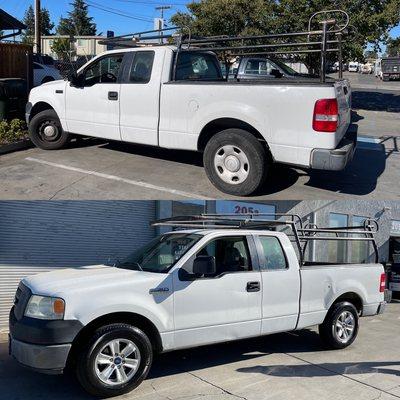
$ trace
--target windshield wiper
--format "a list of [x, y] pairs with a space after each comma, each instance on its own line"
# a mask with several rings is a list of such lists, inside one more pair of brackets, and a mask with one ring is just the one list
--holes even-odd
[[134, 267], [134, 269], [141, 271], [143, 271], [143, 269], [139, 263], [137, 262], [117, 262], [115, 266], [119, 268], [123, 268], [125, 267], [129, 268], [130, 267]]

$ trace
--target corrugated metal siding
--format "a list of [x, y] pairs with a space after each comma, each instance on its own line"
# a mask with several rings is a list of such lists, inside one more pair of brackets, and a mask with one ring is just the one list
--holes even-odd
[[156, 201], [31, 201], [2, 201], [0, 205], [0, 328], [8, 323], [8, 315], [18, 283], [25, 276], [54, 269], [104, 263], [117, 257], [123, 257], [155, 237], [155, 230], [149, 227], [149, 222], [156, 218]]

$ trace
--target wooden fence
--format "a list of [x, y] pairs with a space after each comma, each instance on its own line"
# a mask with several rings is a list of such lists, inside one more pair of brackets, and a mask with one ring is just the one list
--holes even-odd
[[0, 42], [0, 78], [22, 78], [27, 80], [28, 88], [32, 87], [33, 78], [32, 59], [32, 46], [23, 44], [10, 43]]

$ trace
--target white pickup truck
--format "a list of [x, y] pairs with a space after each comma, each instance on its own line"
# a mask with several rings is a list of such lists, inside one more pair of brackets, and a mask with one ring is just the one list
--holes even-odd
[[384, 311], [385, 273], [381, 264], [342, 264], [300, 263], [294, 247], [285, 232], [250, 229], [233, 228], [180, 230], [162, 234], [147, 245], [112, 266], [99, 265], [44, 273], [26, 278], [20, 283], [10, 315], [10, 352], [21, 364], [45, 373], [61, 373], [68, 367], [74, 369], [81, 384], [91, 395], [112, 396], [128, 392], [140, 384], [148, 373], [155, 353], [300, 329], [317, 325], [322, 339], [330, 348], [341, 349], [350, 345], [357, 337], [359, 317], [378, 314]]
[[213, 184], [223, 192], [235, 195], [249, 195], [257, 191], [264, 183], [273, 161], [308, 168], [328, 170], [342, 170], [352, 158], [355, 150], [356, 138], [348, 132], [351, 114], [347, 83], [343, 81], [321, 83], [318, 79], [285, 77], [260, 81], [233, 81], [223, 77], [219, 61], [215, 53], [193, 49], [179, 50], [173, 46], [148, 46], [109, 51], [96, 57], [84, 66], [68, 81], [55, 81], [31, 90], [26, 110], [26, 117], [32, 142], [42, 149], [60, 149], [75, 134], [168, 148], [203, 152], [204, 165], [207, 175]]

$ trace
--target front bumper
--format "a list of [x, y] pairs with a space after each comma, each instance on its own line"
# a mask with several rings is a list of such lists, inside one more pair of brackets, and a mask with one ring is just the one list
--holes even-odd
[[311, 159], [310, 164], [312, 169], [328, 170], [337, 171], [343, 170], [347, 165], [353, 158], [355, 152], [357, 140], [357, 134], [348, 132], [341, 140], [338, 145], [335, 149], [313, 149], [311, 153]]
[[66, 365], [69, 353], [74, 340], [84, 326], [78, 320], [43, 320], [27, 317], [23, 315], [27, 300], [30, 296], [30, 291], [20, 285], [21, 291], [18, 303], [11, 309], [9, 317], [9, 352], [15, 359], [23, 365], [41, 372], [55, 374], [62, 373]]
[[10, 334], [9, 339], [9, 353], [22, 365], [43, 373], [52, 374], [61, 374], [66, 366], [69, 352], [71, 348], [71, 344], [49, 345], [39, 345], [22, 342], [12, 338]]
[[30, 116], [32, 108], [32, 104], [29, 102], [28, 101], [25, 107], [25, 118], [27, 125], [29, 124], [30, 120]]

